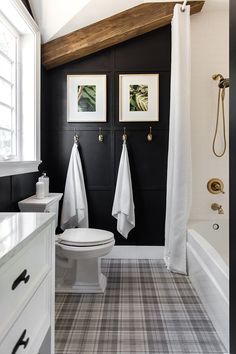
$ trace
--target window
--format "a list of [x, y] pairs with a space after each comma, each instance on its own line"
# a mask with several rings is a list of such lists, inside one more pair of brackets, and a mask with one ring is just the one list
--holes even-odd
[[40, 33], [38, 27], [26, 9], [21, 0], [5, 0], [0, 2], [0, 177], [17, 174], [38, 171], [38, 165], [41, 163], [40, 158], [40, 65]]
[[17, 59], [19, 48], [19, 35], [8, 21], [1, 16], [0, 17], [0, 160], [7, 160], [19, 158], [19, 145], [17, 146], [18, 139], [17, 134], [17, 117], [18, 105], [19, 103], [17, 99], [17, 80], [19, 72], [18, 68]]

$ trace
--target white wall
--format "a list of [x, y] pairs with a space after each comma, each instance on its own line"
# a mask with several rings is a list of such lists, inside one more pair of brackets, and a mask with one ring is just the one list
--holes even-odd
[[[224, 76], [228, 77], [229, 73], [229, 23], [228, 0], [207, 0], [202, 12], [191, 17], [192, 49], [192, 93], [191, 108], [192, 130], [193, 182], [193, 202], [191, 214], [191, 219], [217, 219], [228, 218], [229, 191], [228, 190], [229, 183], [228, 152], [228, 135], [227, 138], [227, 152], [222, 158], [218, 158], [213, 155], [212, 148], [212, 144], [215, 126], [218, 90], [217, 82], [212, 80], [212, 75], [216, 73], [220, 73]], [[208, 180], [214, 177], [221, 178], [225, 184], [225, 194], [215, 195], [209, 193], [206, 186]], [[224, 207], [225, 215], [219, 215], [210, 208], [213, 202], [219, 203]], [[227, 130], [228, 128], [229, 111], [228, 106], [229, 89], [227, 89], [225, 106], [226, 110]]]

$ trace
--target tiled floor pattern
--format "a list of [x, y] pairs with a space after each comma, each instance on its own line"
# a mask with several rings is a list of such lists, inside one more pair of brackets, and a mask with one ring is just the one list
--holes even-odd
[[178, 354], [206, 354], [225, 353], [226, 351], [219, 339], [200, 301], [187, 277], [168, 272], [163, 262], [159, 260], [129, 260], [105, 259], [102, 264], [104, 273], [108, 278], [108, 284], [105, 294], [87, 294], [83, 295], [67, 294], [57, 294], [56, 299], [56, 354], [118, 353], [127, 354], [135, 353]]

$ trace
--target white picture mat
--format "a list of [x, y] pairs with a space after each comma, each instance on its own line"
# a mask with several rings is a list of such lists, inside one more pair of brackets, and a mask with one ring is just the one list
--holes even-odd
[[[67, 122], [106, 122], [106, 75], [67, 75]], [[79, 85], [96, 85], [96, 112], [78, 112], [78, 104], [77, 93]]]
[[[124, 75], [119, 75], [119, 121], [141, 122], [144, 121], [159, 121], [159, 74], [126, 74]], [[148, 85], [148, 111], [130, 111], [130, 102], [129, 98], [130, 94], [130, 85]]]

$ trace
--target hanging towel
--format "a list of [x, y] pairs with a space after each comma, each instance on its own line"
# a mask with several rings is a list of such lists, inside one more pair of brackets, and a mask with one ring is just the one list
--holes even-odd
[[61, 221], [61, 228], [64, 230], [68, 228], [72, 228], [76, 227], [87, 228], [88, 226], [88, 213], [87, 200], [85, 188], [84, 181], [82, 166], [77, 144], [75, 142], [71, 152], [71, 154], [66, 180], [62, 210]]
[[168, 161], [167, 184], [166, 212], [165, 229], [165, 245], [164, 258], [167, 266], [170, 271], [186, 274], [186, 253], [187, 231], [187, 225], [190, 212], [191, 202], [192, 176], [191, 150], [190, 89], [191, 70], [190, 65], [191, 61], [190, 54], [190, 5], [186, 6], [185, 12], [181, 11], [181, 3], [174, 6], [174, 15], [172, 21], [172, 51], [171, 74], [170, 120]]
[[135, 226], [135, 217], [133, 197], [132, 185], [128, 154], [126, 143], [124, 141], [123, 145], [121, 157], [119, 167], [116, 186], [115, 194], [112, 211], [112, 216], [117, 219], [117, 229], [120, 234], [127, 238], [129, 233]]

